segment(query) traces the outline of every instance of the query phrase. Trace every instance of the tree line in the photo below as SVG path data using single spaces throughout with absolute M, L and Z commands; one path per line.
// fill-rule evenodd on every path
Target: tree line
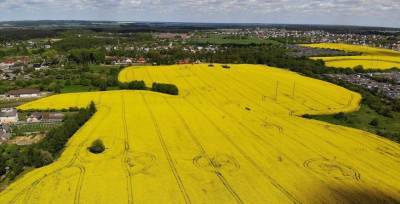
M 119 84 L 119 88 L 121 89 L 136 90 L 149 90 L 155 92 L 163 93 L 173 95 L 177 95 L 179 94 L 179 90 L 177 86 L 173 84 L 163 83 L 158 83 L 156 82 L 152 83 L 152 87 L 150 88 L 148 88 L 143 80 L 137 81 L 139 80 L 134 80 L 136 81 L 133 81 L 125 83 L 120 82 Z
M 12 180 L 14 179 L 27 168 L 31 167 L 38 168 L 52 163 L 61 153 L 69 139 L 95 114 L 96 110 L 95 104 L 92 101 L 88 107 L 79 109 L 75 108 L 71 110 L 78 110 L 76 113 L 66 117 L 63 121 L 62 126 L 53 129 L 48 132 L 43 140 L 36 144 L 21 146 L 11 144 L 0 145 L 0 177 L 4 176 Z

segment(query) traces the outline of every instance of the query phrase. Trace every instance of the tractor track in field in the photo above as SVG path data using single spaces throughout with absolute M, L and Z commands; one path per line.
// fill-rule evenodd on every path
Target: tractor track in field
M 233 77 L 231 73 L 228 73 L 227 76 L 231 79 L 238 82 L 240 84 L 247 87 L 252 90 L 256 93 L 263 95 L 264 93 L 261 92 L 254 87 L 253 87 L 238 79 L 234 77 Z M 323 103 L 317 100 L 310 96 L 311 97 L 307 97 L 307 99 L 310 99 L 315 102 L 321 104 L 319 105 L 325 106 L 328 110 L 337 109 L 339 108 L 333 108 L 329 105 Z M 313 107 L 306 105 L 304 99 L 303 102 L 301 102 L 299 101 L 298 103 L 311 110 L 316 111 L 320 111 Z M 308 91 L 310 91 L 324 98 L 326 97 L 317 92 L 314 92 L 308 88 L 303 86 L 302 88 Z M 346 108 L 350 105 L 348 104 L 343 104 L 338 102 L 334 102 L 337 104 L 343 106 L 342 108 Z M 281 104 L 276 104 L 286 109 L 290 111 L 289 109 Z M 275 103 L 277 102 L 273 99 L 275 98 L 267 97 L 271 100 Z M 351 101 L 349 102 L 352 102 L 354 96 L 351 93 Z M 261 80 L 255 79 L 252 80 L 259 81 Z M 306 96 L 308 95 L 303 93 L 302 95 L 304 96 L 305 94 Z M 294 99 L 292 97 L 288 96 L 287 97 Z M 224 80 L 220 80 L 218 81 L 222 81 Z M 298 87 L 299 85 L 295 86 Z
M 283 118 L 279 118 L 282 120 L 289 124 L 289 123 L 298 128 L 302 129 L 307 132 L 315 136 L 321 140 L 321 142 L 324 142 L 343 153 L 351 157 L 355 157 L 356 158 L 362 163 L 378 171 L 379 171 L 379 169 L 373 166 L 354 155 L 352 154 L 350 154 L 346 151 L 340 148 L 336 145 L 334 145 L 330 142 L 327 141 L 320 138 L 318 134 L 316 134 L 312 131 L 307 129 L 302 126 L 299 126 L 290 120 L 287 120 Z M 315 150 L 312 149 L 306 145 L 296 139 L 297 138 L 291 137 L 294 141 L 300 144 L 307 149 L 317 155 L 319 155 L 320 158 L 326 160 L 332 160 L 324 156 L 319 152 Z M 388 184 L 383 184 L 390 188 L 391 189 L 395 189 L 395 186 L 392 186 Z M 346 198 L 346 196 L 341 194 L 344 194 L 340 192 L 335 192 L 337 193 L 343 197 Z M 361 180 L 361 175 L 359 172 L 360 175 L 358 175 L 356 180 Z M 358 172 L 358 170 L 350 166 L 350 168 L 354 169 Z M 308 160 L 316 159 L 314 158 L 312 158 Z M 307 163 L 307 159 L 303 165 L 306 163 Z M 393 177 L 396 181 L 397 179 Z
M 226 75 L 222 75 L 222 76 L 226 76 L 227 78 L 231 79 L 241 85 L 245 87 L 246 87 L 254 92 L 259 94 L 263 96 L 266 93 L 263 93 L 255 88 L 240 80 L 230 75 L 232 74 L 228 73 Z M 327 107 L 329 110 L 330 106 L 320 102 L 316 100 L 311 97 L 308 97 L 308 99 L 310 99 L 316 102 L 317 103 L 321 104 L 323 106 Z M 316 110 L 316 109 L 312 107 L 307 105 L 304 103 L 298 103 L 311 110 Z M 281 104 L 276 104 L 278 105 L 288 110 L 290 109 Z M 268 97 L 268 98 L 276 103 L 275 98 L 273 97 Z M 218 81 L 222 82 L 225 80 L 218 80 L 217 78 Z M 252 79 L 255 81 L 257 81 L 257 79 Z M 293 99 L 289 96 L 287 96 L 287 97 Z M 239 90 L 241 89 L 237 89 L 235 90 Z M 239 94 L 243 95 L 242 93 Z M 214 79 L 216 79 L 215 76 Z M 226 88 L 226 85 L 225 86 Z
M 264 94 L 259 91 L 259 90 L 256 89 L 258 88 L 253 87 L 246 83 L 232 76 L 232 73 L 229 72 L 226 76 L 231 79 L 248 88 L 252 90 L 257 93 L 262 94 Z M 319 104 L 328 108 L 330 108 L 330 106 L 323 103 L 317 100 L 316 100 L 312 97 L 308 97 L 308 99 L 310 99 Z M 253 80 L 255 81 L 259 81 L 260 80 L 254 79 Z M 305 88 L 303 89 L 309 89 L 307 88 L 303 87 Z M 311 108 L 307 106 L 305 106 L 308 108 Z M 304 93 L 301 95 L 305 95 Z M 273 98 L 270 100 L 274 100 Z M 223 81 L 222 79 L 221 81 Z M 304 103 L 303 105 L 305 105 Z
M 86 169 L 84 165 L 80 164 L 78 164 L 77 167 L 79 168 L 80 172 L 78 181 L 77 186 L 75 192 L 74 198 L 74 202 L 75 204 L 79 204 L 80 202 L 81 191 L 82 189 L 84 178 L 86 173 Z M 79 145 L 79 149 L 74 153 L 74 161 L 70 163 L 70 167 L 71 166 L 77 161 L 81 162 L 80 159 L 80 153 L 81 149 L 83 146 L 83 144 L 87 142 L 89 138 L 87 137 L 84 142 Z M 98 104 L 101 104 L 103 93 L 100 93 L 99 95 Z M 90 135 L 88 136 L 92 135 L 95 130 L 95 128 L 94 128 L 90 131 Z M 101 123 L 104 121 L 105 117 L 102 117 L 99 123 Z M 107 109 L 108 113 L 110 112 L 110 109 L 108 107 L 104 107 Z M 88 120 L 85 124 L 89 122 Z M 104 114 L 107 115 L 109 115 L 108 114 Z M 94 117 L 94 116 L 95 115 L 91 116 Z
M 78 167 L 80 171 L 80 173 L 76 189 L 74 197 L 74 202 L 75 204 L 79 204 L 80 202 L 80 194 L 82 189 L 84 177 L 86 173 L 86 169 L 83 165 L 79 165 Z
M 52 171 L 53 172 L 48 173 L 41 177 L 35 180 L 21 191 L 18 193 L 16 195 L 9 203 L 11 204 L 15 203 L 19 200 L 21 196 L 24 196 L 24 203 L 29 203 L 29 200 L 34 189 L 45 179 L 66 169 L 69 168 L 73 167 L 73 164 L 78 160 L 79 154 L 83 146 L 88 140 L 88 138 L 87 138 L 79 144 L 76 149 L 73 156 L 69 162 L 64 166 Z M 75 192 L 74 203 L 79 203 L 80 187 L 79 185 L 81 185 L 85 171 L 86 171 L 83 166 L 79 167 L 76 167 L 80 170 L 77 187 L 79 190 Z M 104 116 L 100 118 L 99 124 L 101 124 L 105 119 L 107 115 L 108 114 L 104 114 Z M 95 131 L 95 126 L 90 130 L 88 136 L 89 135 Z M 83 129 L 83 127 L 82 127 L 73 135 L 79 134 Z M 85 124 L 94 119 L 95 115 L 93 115 L 91 119 L 85 123 Z M 106 108 L 107 112 L 110 112 L 110 109 L 108 107 L 104 106 Z
M 309 133 L 315 136 L 321 140 L 319 141 L 326 143 L 334 148 L 350 157 L 355 158 L 359 161 L 367 166 L 368 166 L 375 170 L 380 171 L 380 169 L 373 166 L 367 162 L 363 161 L 363 159 L 342 149 L 337 146 L 338 145 L 333 145 L 332 143 L 322 139 L 316 134 L 312 131 L 304 128 L 303 126 L 299 126 L 297 125 L 293 122 L 289 120 L 286 120 L 282 118 L 281 119 L 288 123 L 291 123 L 292 125 L 296 125 L 296 127 L 300 128 Z M 294 140 L 303 146 L 307 149 L 311 151 L 317 155 L 319 155 L 322 159 L 329 160 L 329 158 L 327 158 L 318 152 L 314 150 L 303 144 L 294 138 L 292 137 L 293 141 Z M 390 188 L 391 189 L 395 189 L 395 186 L 393 186 L 389 184 L 383 184 Z M 393 179 L 398 180 L 397 178 L 391 176 Z M 361 177 L 361 174 L 360 176 L 357 177 Z
M 263 168 L 258 165 L 251 157 L 251 156 L 247 155 L 246 151 L 242 150 L 231 138 L 229 135 L 228 135 L 217 126 L 203 111 L 194 104 L 184 98 L 184 102 L 185 101 L 189 104 L 207 120 L 228 142 L 247 160 L 267 179 L 268 179 L 271 185 L 272 185 L 284 195 L 294 203 L 301 203 L 296 197 L 289 192 L 282 186 L 271 176 L 264 171 Z M 188 85 L 190 85 L 193 89 L 193 86 L 186 80 L 188 79 L 184 79 Z
M 357 142 L 355 143 L 362 145 L 366 145 L 360 142 L 360 141 L 338 131 L 339 130 L 345 130 L 344 129 L 344 128 L 336 125 L 335 128 L 338 129 L 338 130 L 334 130 L 333 126 L 335 125 L 333 124 L 326 124 L 322 125 L 322 127 L 331 132 L 342 136 L 347 138 L 352 141 Z M 363 133 L 363 136 L 372 139 L 374 139 L 374 141 L 379 143 L 380 144 L 384 142 L 375 137 L 367 133 L 368 134 Z M 388 143 L 385 143 L 385 145 L 391 146 L 389 147 L 397 150 L 395 151 L 399 151 L 400 149 Z M 374 148 L 368 147 L 368 149 L 372 151 L 376 151 L 376 148 Z M 399 155 L 398 157 L 400 160 L 400 154 L 397 155 Z
M 219 128 L 207 115 L 192 103 L 188 101 L 187 102 L 194 108 L 220 133 L 231 145 L 257 169 L 263 176 L 269 180 L 272 185 L 282 193 L 289 199 L 294 203 L 301 203 L 296 197 L 289 192 L 274 179 L 269 175 L 249 156 L 248 156 L 246 152 L 242 149 L 231 139 L 229 135 L 228 135 Z
M 342 136 L 345 137 L 349 137 L 345 135 L 338 131 L 333 130 L 329 127 L 325 126 L 325 130 L 326 129 L 329 131 Z M 356 156 L 359 161 L 372 168 L 376 170 L 379 170 L 379 168 L 375 167 L 359 158 Z M 368 148 L 371 152 L 374 152 L 383 153 L 378 150 L 380 149 L 374 149 Z M 350 156 L 351 154 L 348 152 L 344 150 L 343 151 L 343 152 Z M 355 142 L 358 143 L 358 141 L 354 139 L 351 138 L 349 139 Z M 393 179 L 398 180 L 399 180 L 398 178 L 391 176 Z M 398 154 L 398 158 L 396 159 L 399 159 L 400 158 L 400 154 Z M 391 186 L 389 187 L 393 188 L 395 187 Z M 335 146 L 338 148 L 340 147 Z M 389 152 L 384 152 L 387 153 Z M 361 144 L 360 142 L 359 144 Z M 390 154 L 389 155 L 390 157 Z
M 155 116 L 148 103 L 144 95 L 145 94 L 141 94 L 143 100 L 150 115 L 157 133 L 160 143 L 167 158 L 167 160 L 172 171 L 179 188 L 183 196 L 186 203 L 190 204 L 191 202 L 190 198 L 186 190 L 182 180 L 174 163 L 166 145 L 165 141 L 162 136 L 161 131 L 157 122 Z M 154 81 L 151 75 L 148 70 L 149 69 L 146 69 L 146 73 L 151 81 L 155 82 Z M 164 72 L 162 72 L 164 76 L 165 76 Z
M 238 120 L 230 114 L 220 108 L 215 104 L 213 104 L 214 107 L 222 113 L 229 116 L 229 117 L 235 121 L 243 128 L 250 132 L 252 135 L 257 137 L 261 141 L 265 144 L 270 146 L 273 147 L 273 145 L 272 145 L 267 142 L 259 135 L 254 132 L 253 131 L 251 128 L 249 128 L 243 124 Z M 291 137 L 292 139 L 303 146 L 307 149 L 321 156 L 322 158 L 327 159 L 327 158 L 315 151 L 311 149 L 307 146 L 301 142 L 300 142 L 292 137 Z M 299 165 L 288 157 L 287 155 L 274 148 L 276 151 L 283 155 L 290 161 L 295 165 L 299 167 Z M 337 193 L 343 197 L 344 197 L 343 193 L 337 192 Z M 201 110 L 197 108 L 196 108 L 194 104 L 191 105 L 197 109 L 197 110 L 201 112 Z M 193 87 L 186 79 L 186 83 L 188 83 L 193 89 Z M 315 178 L 317 179 L 321 181 L 322 182 L 326 182 L 316 177 Z M 205 116 L 206 116 L 204 113 L 202 114 Z M 207 119 L 210 120 L 212 119 Z M 286 119 L 285 121 L 287 121 Z
M 183 125 L 186 131 L 190 136 L 192 140 L 200 151 L 200 155 L 201 155 L 206 158 L 206 159 L 211 166 L 213 170 L 213 173 L 217 176 L 220 181 L 237 202 L 238 203 L 242 204 L 244 202 L 243 201 L 238 194 L 226 179 L 221 172 L 219 167 L 217 167 L 216 161 L 213 161 L 201 143 L 194 134 L 193 132 L 183 117 L 173 105 L 171 105 L 169 101 L 164 97 L 163 97 L 168 106 L 174 111 Z
M 156 133 L 165 155 L 168 162 L 171 170 L 173 174 L 184 199 L 186 204 L 190 204 L 191 202 L 190 198 L 186 190 L 182 180 L 176 167 L 163 137 L 157 121 L 154 114 L 149 105 L 147 100 L 143 93 L 141 93 L 142 98 L 144 103 L 153 123 L 153 125 L 156 131 Z
M 291 137 L 292 139 L 303 146 L 307 149 L 326 159 L 323 155 L 313 150 L 306 145 L 296 139 L 292 137 Z M 237 123 L 247 130 L 251 132 L 254 136 L 258 135 L 252 130 L 240 122 L 239 120 L 235 119 Z M 216 105 L 214 105 L 214 106 L 225 114 L 229 116 L 233 119 L 235 118 L 230 114 L 220 108 Z M 325 140 L 321 140 L 336 148 L 340 150 L 337 146 L 332 144 L 332 143 Z M 203 80 L 196 75 L 194 74 L 202 83 L 206 83 Z M 281 118 L 281 119 L 293 124 L 293 122 Z M 309 132 L 310 132 L 315 135 L 312 131 L 306 130 L 308 129 L 301 128 Z M 256 136 L 263 141 L 265 140 L 260 136 Z M 226 98 L 228 98 L 222 93 L 219 94 L 223 96 Z M 259 104 L 258 106 L 263 109 Z M 251 103 L 252 101 L 248 99 Z M 261 120 L 262 122 L 262 119 L 258 119 Z M 280 152 L 279 150 L 276 151 Z M 288 158 L 290 157 L 285 156 Z M 193 87 L 192 84 L 191 86 Z M 244 95 L 243 97 L 245 98 Z M 256 102 L 255 104 L 257 105 Z M 266 144 L 268 144 L 267 142 Z
M 233 77 L 231 73 L 229 73 L 228 72 L 227 77 L 233 80 L 238 82 L 240 84 L 247 87 L 252 90 L 256 93 L 263 95 L 265 93 L 263 93 L 259 90 L 256 88 L 251 86 L 240 80 Z M 305 98 L 310 99 L 315 102 L 327 108 L 327 110 L 334 110 L 339 108 L 334 108 L 329 105 L 323 103 L 315 99 L 313 99 L 315 98 L 310 96 Z M 315 111 L 321 111 L 313 107 L 306 104 L 305 105 L 305 100 L 302 100 L 302 102 L 299 101 L 298 104 L 302 105 L 310 110 Z M 275 100 L 275 99 L 269 97 L 272 102 L 286 109 L 290 112 L 291 112 L 291 110 L 282 104 L 277 103 Z M 307 91 L 310 91 L 324 98 L 327 97 L 317 92 L 315 92 L 306 87 L 301 87 Z M 337 102 L 335 103 L 343 107 L 340 108 L 348 108 L 349 106 L 349 102 L 348 104 L 344 104 Z M 350 103 L 350 105 L 352 101 L 354 96 L 351 94 Z M 304 93 L 303 93 L 301 94 L 306 96 L 308 95 Z M 292 97 L 288 96 L 286 97 L 293 99 Z M 261 80 L 253 79 L 256 81 L 260 81 Z M 223 83 L 223 79 L 218 81 L 222 81 Z M 297 89 L 298 87 L 300 85 L 297 85 Z M 239 90 L 241 89 L 237 89 L 235 90 Z M 242 94 L 241 94 L 242 96 L 244 95 Z M 258 103 L 253 103 L 256 104 Z
M 234 117 L 214 104 L 215 107 L 224 114 L 229 116 L 229 117 L 235 121 L 245 129 L 250 132 L 250 133 L 261 141 L 265 144 L 271 147 L 275 147 L 271 144 L 270 144 L 266 141 L 259 135 L 255 133 L 249 128 L 243 124 L 238 120 Z M 274 148 L 275 150 L 281 154 L 293 164 L 298 167 L 300 168 L 300 165 L 299 165 L 289 157 L 278 150 Z M 344 198 L 346 198 L 346 194 L 345 196 L 342 192 L 339 192 L 334 189 L 330 189 L 332 188 L 329 189 L 335 192 L 339 195 Z M 322 183 L 326 183 L 326 181 L 320 179 L 316 174 L 312 174 L 314 178 L 322 182 Z M 304 144 L 296 140 L 295 141 L 303 146 L 307 149 L 312 150 Z M 263 171 L 261 167 L 259 167 L 258 169 L 262 174 L 263 172 Z M 279 190 L 283 189 L 283 191 L 286 191 L 283 187 L 281 188 L 278 187 Z M 322 155 L 320 155 L 322 158 L 327 159 Z M 253 165 L 257 165 L 256 164 L 253 160 Z M 247 156 L 248 160 L 250 159 L 251 161 L 250 157 Z M 230 142 L 234 145 L 235 145 L 232 141 Z M 199 108 L 198 111 L 201 111 Z M 277 181 L 276 183 L 279 185 Z M 206 116 L 205 114 L 202 115 Z M 211 119 L 207 119 L 210 120 L 211 122 Z M 194 104 L 191 105 L 194 106 Z
M 124 144 L 124 150 L 122 160 L 122 165 L 124 166 L 125 170 L 127 184 L 128 202 L 130 204 L 134 203 L 133 192 L 133 188 L 132 181 L 133 177 L 131 171 L 130 172 L 129 158 L 129 154 L 130 148 L 128 130 L 126 118 L 126 107 L 125 100 L 123 94 L 121 94 L 122 112 L 122 120 L 123 124 Z
M 367 166 L 378 171 L 380 170 L 380 169 L 363 160 L 363 158 L 359 158 L 357 155 L 351 154 L 347 151 L 332 143 L 319 137 L 314 131 L 307 129 L 302 126 L 295 126 L 317 137 L 314 138 L 319 138 L 321 142 L 323 142 L 329 145 L 334 148 L 350 157 L 355 158 L 359 161 Z M 312 151 L 316 154 L 322 156 L 321 154 L 316 151 L 311 149 L 312 148 L 307 148 Z M 292 123 L 290 124 L 295 125 L 294 122 L 293 122 L 289 120 L 284 120 L 288 123 Z M 393 179 L 398 180 L 398 178 L 393 177 Z M 340 135 L 342 134 L 338 132 L 337 132 L 336 133 Z M 327 159 L 326 157 L 325 159 Z M 347 139 L 347 136 L 346 137 Z
M 228 116 L 232 119 L 234 120 L 243 127 L 247 130 L 251 131 L 249 132 L 251 133 L 266 144 L 267 145 L 274 146 L 269 143 L 265 141 L 264 140 L 262 137 L 252 131 L 251 128 L 249 128 L 246 126 L 241 122 L 229 113 L 219 107 L 217 104 L 213 103 L 212 103 L 214 107 L 220 111 L 222 113 Z M 283 133 L 283 129 L 284 130 L 282 126 L 276 125 L 277 126 L 278 126 L 279 131 Z M 223 96 L 224 98 L 228 99 L 228 97 L 224 96 L 226 95 L 220 92 L 219 95 Z M 246 98 L 249 102 L 254 103 L 254 102 L 248 99 L 242 95 L 245 99 Z M 186 83 L 188 83 L 193 89 L 194 85 L 193 87 L 186 79 Z M 197 77 L 202 83 L 206 83 L 203 81 L 198 77 L 198 76 Z M 261 105 L 257 105 L 262 109 L 264 109 Z M 261 122 L 265 122 L 264 121 L 263 119 L 257 119 L 260 120 Z M 204 96 L 204 95 L 199 92 L 200 94 Z M 305 145 L 301 143 L 303 146 Z M 278 149 L 277 151 L 279 152 Z M 267 111 L 268 113 L 268 110 Z
M 245 99 L 253 104 L 258 104 L 258 106 L 262 106 L 259 103 L 259 101 L 253 101 L 247 98 L 242 92 L 236 91 L 235 93 L 241 96 L 242 96 L 243 99 Z M 209 84 L 211 83 L 209 82 L 207 82 L 200 77 L 191 70 L 189 70 L 192 74 L 194 76 L 202 83 L 207 86 L 213 86 Z M 275 100 L 276 99 L 274 99 L 270 97 L 265 97 L 272 101 L 272 103 L 276 104 L 276 105 L 285 109 L 289 112 L 293 112 L 289 108 L 281 104 L 277 104 Z M 223 97 L 227 100 L 230 100 L 223 92 L 219 91 L 218 92 L 216 88 L 215 91 L 219 95 Z M 249 88 L 251 89 L 262 96 L 264 96 L 265 96 L 264 93 L 262 93 L 258 91 L 256 91 L 250 87 Z M 225 87 L 230 87 L 225 84 L 226 85 L 221 86 L 220 88 L 227 90 L 229 90 L 230 89 Z M 314 108 L 308 106 L 303 103 L 298 103 L 300 104 L 307 108 L 312 109 Z M 219 83 L 224 84 L 223 81 L 224 80 L 218 80 Z M 263 101 L 264 100 L 266 99 L 263 97 Z M 237 82 L 240 83 L 242 82 Z M 235 89 L 238 90 L 240 89 Z M 212 76 L 211 74 L 210 76 Z
M 400 193 L 396 185 L 400 180 L 396 178 L 396 171 L 390 167 L 400 164 L 400 148 L 373 135 L 365 133 L 367 140 L 362 139 L 363 133 L 353 132 L 323 124 L 315 125 L 298 116 L 303 108 L 305 113 L 322 108 L 316 103 L 316 109 L 306 106 L 314 104 L 305 98 L 290 96 L 287 91 L 290 84 L 285 84 L 281 90 L 282 100 L 265 100 L 254 94 L 264 92 L 262 87 L 270 83 L 246 84 L 254 88 L 247 92 L 242 90 L 247 78 L 251 81 L 251 75 L 241 78 L 230 72 L 226 74 L 222 71 L 216 74 L 182 66 L 178 68 L 188 75 L 182 76 L 176 72 L 155 71 L 146 68 L 142 71 L 133 73 L 126 72 L 122 77 L 141 76 L 146 79 L 162 80 L 169 77 L 174 78 L 169 83 L 187 84 L 194 97 L 172 96 L 161 94 L 153 95 L 138 91 L 138 100 L 143 102 L 141 111 L 146 117 L 145 127 L 151 132 L 152 142 L 164 154 L 163 165 L 168 178 L 170 191 L 178 201 L 187 203 L 196 202 L 201 193 L 194 192 L 187 180 L 186 166 L 181 166 L 176 159 L 181 151 L 174 148 L 189 148 L 192 153 L 196 154 L 192 160 L 195 172 L 199 170 L 218 187 L 218 191 L 209 191 L 205 186 L 204 193 L 216 193 L 211 195 L 224 197 L 232 202 L 243 203 L 252 195 L 265 202 L 275 197 L 287 202 L 296 203 L 308 202 L 301 181 L 303 177 L 307 184 L 324 186 L 320 194 L 312 200 L 321 202 L 330 201 L 347 201 L 357 203 L 363 200 L 336 188 L 336 185 L 361 190 L 366 188 L 386 202 L 396 202 L 396 195 Z M 69 156 L 53 168 L 49 168 L 33 173 L 34 178 L 26 180 L 7 192 L 8 196 L 7 201 L 13 197 L 12 203 L 35 203 L 63 199 L 55 193 L 65 193 L 76 204 L 81 202 L 81 189 L 90 187 L 85 180 L 92 176 L 86 161 L 90 162 L 92 157 L 84 158 L 87 152 L 81 151 L 92 138 L 92 134 L 100 131 L 99 126 L 103 126 L 106 115 L 90 118 L 96 121 L 93 127 L 79 129 L 75 134 L 81 134 L 78 140 L 71 140 L 75 145 L 67 152 Z M 118 196 L 124 201 L 128 196 L 128 203 L 133 203 L 135 198 L 133 180 L 139 177 L 134 177 L 137 168 L 143 166 L 138 172 L 145 171 L 154 159 L 152 155 L 144 155 L 143 161 L 136 157 L 129 142 L 129 127 L 134 124 L 129 114 L 133 111 L 129 108 L 131 91 L 123 91 L 110 97 L 112 103 L 108 111 L 115 107 L 113 117 L 121 117 L 122 125 L 117 119 L 118 135 L 118 145 L 124 149 L 115 156 L 118 167 L 120 162 L 124 168 L 117 175 L 127 179 L 117 182 L 125 192 L 125 181 L 128 195 L 123 194 Z M 327 100 L 321 100 L 332 111 L 339 110 L 337 103 L 351 111 L 358 99 L 356 94 L 343 92 L 343 96 L 334 98 L 332 104 Z M 165 123 L 169 114 L 177 116 L 173 121 L 183 135 L 179 135 L 186 145 L 182 146 L 172 141 L 173 129 Z M 90 96 L 77 94 L 76 98 L 72 96 L 71 102 L 78 105 Z M 263 189 L 250 193 L 241 187 L 252 185 Z M 206 140 L 200 134 L 204 127 L 211 129 L 206 132 L 215 136 L 218 140 L 207 134 Z M 291 176 L 276 171 L 287 167 L 293 171 Z M 122 100 L 122 109 L 112 101 L 120 96 Z M 322 96 L 326 93 L 314 93 L 302 88 L 310 96 Z M 232 155 L 212 153 L 219 149 L 231 152 Z M 387 170 L 384 177 L 377 177 L 375 173 L 382 172 L 382 168 Z M 47 188 L 54 193 L 47 196 L 43 194 Z M 297 179 L 301 180 L 291 183 L 285 181 L 290 178 Z M 382 161 L 372 162 L 369 157 L 376 157 Z M 286 97 L 298 99 L 294 105 Z M 282 105 L 299 110 L 297 114 Z M 198 121 L 199 126 L 190 127 L 190 123 Z M 164 188 L 155 186 L 157 193 Z M 44 104 L 54 106 L 51 100 Z M 185 165 L 191 165 L 185 156 Z M 69 182 L 63 182 L 67 177 L 71 177 Z M 61 106 L 65 105 L 67 101 L 61 101 Z M 330 90 L 328 86 L 320 90 Z M 261 83 L 262 77 L 256 78 Z M 170 127 L 164 131 L 163 127 Z M 304 152 L 297 156 L 297 152 Z
M 19 198 L 25 194 L 24 199 L 25 202 L 23 203 L 29 203 L 29 200 L 31 196 L 32 192 L 43 180 L 60 172 L 68 168 L 70 168 L 75 161 L 76 160 L 75 155 L 66 165 L 55 170 L 47 174 L 46 174 L 38 179 L 37 179 L 31 184 L 19 193 L 17 195 L 14 199 L 11 200 L 10 204 L 13 203 L 15 203 Z M 78 148 L 80 148 L 79 145 Z

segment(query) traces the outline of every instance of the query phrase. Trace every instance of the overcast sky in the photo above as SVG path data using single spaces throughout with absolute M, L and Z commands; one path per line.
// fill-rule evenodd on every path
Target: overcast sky
M 239 23 L 243 22 L 252 23 L 282 23 L 327 24 L 383 26 L 400 27 L 400 0 L 0 0 L 0 21 L 13 20 L 114 20 L 137 21 L 163 21 L 186 22 L 228 22 Z

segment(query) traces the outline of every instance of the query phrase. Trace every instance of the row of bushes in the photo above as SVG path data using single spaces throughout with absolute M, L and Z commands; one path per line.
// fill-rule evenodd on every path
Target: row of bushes
M 69 107 L 71 108 L 55 109 L 45 109 L 47 110 L 39 109 L 35 109 L 23 110 L 19 110 L 19 112 L 31 113 L 36 112 L 77 112 L 81 110 L 81 108 L 75 107 Z
M 151 91 L 163 93 L 173 95 L 177 95 L 179 94 L 179 90 L 177 86 L 173 84 L 163 83 L 153 83 L 151 88 L 147 88 L 147 87 L 144 81 L 130 81 L 132 82 L 124 83 L 119 83 L 119 87 L 120 89 L 137 90 L 151 90 Z
M 147 89 L 146 85 L 144 81 L 130 81 L 132 82 L 124 83 L 119 83 L 119 88 L 121 89 L 138 90 L 145 90 Z
M 176 85 L 172 84 L 160 83 L 153 83 L 152 86 L 151 91 L 153 91 L 168 94 L 174 95 L 178 95 L 179 93 L 179 91 Z

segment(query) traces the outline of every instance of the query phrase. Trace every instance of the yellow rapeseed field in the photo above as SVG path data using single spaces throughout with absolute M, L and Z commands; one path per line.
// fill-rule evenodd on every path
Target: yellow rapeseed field
M 333 43 L 322 43 L 318 44 L 303 44 L 302 46 L 331 49 L 341 50 L 349 52 L 356 52 L 361 54 L 361 56 L 346 56 L 324 57 L 314 57 L 311 59 L 321 59 L 325 61 L 327 66 L 333 67 L 344 68 L 352 68 L 358 65 L 362 65 L 365 69 L 388 69 L 396 67 L 400 69 L 400 52 L 392 50 L 379 48 L 375 48 L 366 46 L 345 44 Z
M 153 82 L 175 83 L 180 89 L 179 97 L 145 91 L 116 91 L 66 94 L 56 95 L 23 105 L 20 110 L 76 107 L 85 107 L 91 100 L 96 103 L 98 110 L 94 117 L 73 136 L 59 160 L 48 166 L 34 170 L 19 179 L 0 194 L 0 203 L 174 203 L 249 203 L 253 204 L 276 203 L 394 203 L 400 199 L 400 145 L 366 132 L 297 117 L 306 113 L 314 114 L 343 112 L 357 110 L 361 95 L 329 83 L 305 77 L 285 70 L 258 65 L 231 65 L 231 69 L 223 69 L 220 64 L 213 67 L 205 65 L 178 65 L 154 67 L 131 67 L 120 72 L 120 80 L 124 82 L 144 79 L 149 86 Z M 97 155 L 89 153 L 86 148 L 96 139 L 103 139 L 107 151 Z

